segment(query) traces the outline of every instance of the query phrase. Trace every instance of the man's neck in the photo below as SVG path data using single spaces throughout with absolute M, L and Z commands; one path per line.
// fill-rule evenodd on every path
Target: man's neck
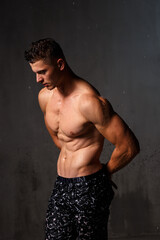
M 57 86 L 57 90 L 59 91 L 61 95 L 65 97 L 69 95 L 74 91 L 76 79 L 78 79 L 78 78 L 68 66 L 64 71 L 63 75 L 61 77 L 59 86 Z

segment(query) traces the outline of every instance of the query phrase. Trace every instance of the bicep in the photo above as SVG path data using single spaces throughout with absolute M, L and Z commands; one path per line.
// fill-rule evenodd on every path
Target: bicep
M 41 109 L 41 110 L 43 113 L 44 115 L 46 111 L 46 106 L 48 101 L 49 95 L 46 93 L 44 88 L 42 89 L 41 89 L 38 95 L 38 99 L 39 105 Z
M 110 117 L 106 123 L 105 124 L 101 124 L 99 123 L 95 124 L 95 126 L 100 133 L 109 141 L 116 146 L 119 146 L 125 143 L 126 145 L 130 141 L 132 137 L 132 133 L 128 126 L 127 125 L 124 121 L 118 114 L 114 112 Z
M 122 120 L 119 115 L 115 113 L 111 118 L 108 124 L 106 125 L 99 125 L 97 124 L 96 126 L 99 132 L 108 140 L 113 144 L 115 145 L 116 149 L 116 153 L 118 153 L 118 155 L 124 155 L 129 156 L 130 161 L 140 150 L 139 142 L 138 141 L 134 134 L 124 121 L 125 120 Z
M 92 122 L 99 132 L 109 141 L 113 144 L 118 147 L 123 145 L 127 146 L 131 144 L 134 140 L 134 136 L 131 130 L 130 129 L 121 117 L 113 110 L 112 106 L 108 100 L 101 97 L 97 98 L 93 97 L 88 97 L 84 103 L 83 104 L 81 109 L 82 109 L 83 114 L 88 121 Z

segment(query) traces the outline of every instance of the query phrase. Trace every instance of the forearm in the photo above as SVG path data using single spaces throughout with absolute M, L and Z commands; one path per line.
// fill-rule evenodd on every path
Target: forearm
M 116 172 L 127 165 L 129 163 L 130 163 L 133 158 L 138 154 L 139 150 L 139 145 L 138 145 L 131 148 L 121 147 L 115 147 L 114 151 L 113 151 L 110 159 L 107 164 L 107 169 L 110 174 L 114 174 L 112 173 Z
M 49 133 L 49 134 L 51 137 L 54 143 L 57 147 L 58 148 L 61 150 L 61 144 L 57 136 L 51 129 L 48 125 L 46 119 L 47 118 L 44 118 L 46 127 Z
M 61 150 L 61 144 L 58 142 L 56 142 L 54 141 L 55 144 L 58 149 Z

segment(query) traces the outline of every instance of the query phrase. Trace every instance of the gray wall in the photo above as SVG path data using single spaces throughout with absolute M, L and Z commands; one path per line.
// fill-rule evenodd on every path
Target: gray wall
M 83 0 L 42 0 L 36 1 L 26 0 L 2 1 L 0 11 L 1 20 L 0 25 L 1 36 L 0 41 L 0 64 L 1 68 L 0 101 L 0 187 L 1 191 L 0 212 L 0 239 L 7 240 L 44 240 L 44 226 L 47 204 L 56 176 L 56 163 L 58 152 L 44 126 L 43 117 L 38 105 L 37 96 L 40 87 L 36 84 L 34 75 L 23 57 L 23 52 L 28 46 L 30 42 L 45 37 L 53 37 L 61 44 L 69 64 L 76 73 L 90 82 L 111 102 L 114 108 L 128 124 L 139 139 L 141 147 L 141 152 L 130 165 L 115 174 L 113 178 L 118 186 L 111 210 L 109 225 L 109 232 L 110 238 L 127 239 L 157 239 L 160 234 L 160 192 L 159 188 L 160 146 L 160 100 L 159 96 L 160 90 L 160 0 L 103 0 L 99 1 Z M 113 146 L 106 141 L 101 161 L 105 163 L 109 159 Z

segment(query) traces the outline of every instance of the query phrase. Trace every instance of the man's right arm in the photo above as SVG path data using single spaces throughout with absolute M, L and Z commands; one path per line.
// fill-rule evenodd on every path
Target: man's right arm
M 38 98 L 39 104 L 42 111 L 44 115 L 44 117 L 45 125 L 53 141 L 58 148 L 61 149 L 61 145 L 57 136 L 50 128 L 47 123 L 46 118 L 46 108 L 49 96 L 49 93 L 48 95 L 45 88 L 43 88 L 39 93 Z
M 53 141 L 57 147 L 61 150 L 61 145 L 59 140 L 57 136 L 49 127 L 46 120 L 45 116 L 44 115 L 45 124 L 48 131 Z

